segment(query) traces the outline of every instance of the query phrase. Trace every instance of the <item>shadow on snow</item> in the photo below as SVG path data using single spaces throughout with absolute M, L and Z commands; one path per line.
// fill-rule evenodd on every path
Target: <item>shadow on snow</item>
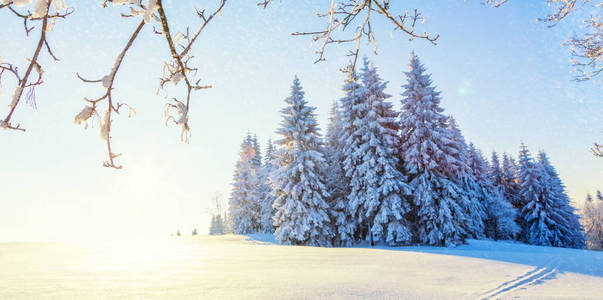
M 392 247 L 384 245 L 379 245 L 372 247 L 362 244 L 352 248 L 374 249 L 391 251 L 416 252 L 446 255 L 467 257 L 498 261 L 532 266 L 536 268 L 524 275 L 535 280 L 548 280 L 552 275 L 550 271 L 557 273 L 570 272 L 593 276 L 603 277 L 603 251 L 598 251 L 529 245 L 513 241 L 468 240 L 467 244 L 454 247 L 408 246 Z M 279 244 L 271 234 L 246 234 L 248 241 L 255 244 Z

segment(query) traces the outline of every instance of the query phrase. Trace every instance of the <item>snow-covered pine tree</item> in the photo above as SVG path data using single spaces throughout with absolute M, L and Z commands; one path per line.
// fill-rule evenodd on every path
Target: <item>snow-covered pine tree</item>
M 477 235 L 477 238 L 481 238 L 485 234 L 492 239 L 492 235 L 487 233 L 492 233 L 494 228 L 496 227 L 496 221 L 493 217 L 490 209 L 493 205 L 492 201 L 496 200 L 493 196 L 492 186 L 488 176 L 488 164 L 481 151 L 475 147 L 473 143 L 470 143 L 468 147 L 467 160 L 472 173 L 472 178 L 468 182 L 465 189 L 469 194 L 473 202 L 476 202 L 480 205 L 475 204 L 468 209 L 471 211 L 481 209 L 481 214 L 475 213 L 472 214 L 477 215 L 469 219 L 471 212 L 467 213 L 469 221 L 468 223 L 475 223 L 475 226 L 481 225 L 481 235 Z M 480 229 L 480 227 L 475 227 L 473 230 Z M 482 223 L 476 223 L 481 220 Z
M 596 195 L 596 196 L 599 201 L 603 201 L 603 195 L 600 190 L 597 190 Z
M 519 194 L 520 189 L 519 182 L 519 170 L 513 158 L 505 153 L 503 153 L 502 170 L 504 190 L 505 194 L 504 195 L 507 200 L 519 211 L 522 207 L 521 202 L 521 198 Z
M 498 155 L 499 154 L 495 151 L 492 152 L 491 160 L 488 171 L 488 175 L 492 184 L 497 187 L 500 187 L 504 192 L 504 180 L 503 171 L 501 167 Z
M 486 205 L 488 218 L 486 222 L 486 235 L 490 238 L 497 240 L 510 240 L 515 239 L 520 234 L 521 230 L 520 226 L 517 224 L 518 212 L 504 197 L 504 193 L 497 187 L 488 188 L 489 196 L 485 199 L 487 199 Z
M 490 167 L 479 149 L 475 148 L 474 144 L 469 144 L 469 156 L 470 165 L 473 171 L 474 178 L 476 178 L 477 186 L 473 189 L 476 193 L 478 198 L 484 205 L 486 217 L 484 219 L 486 237 L 496 240 L 501 239 L 512 239 L 519 233 L 520 229 L 515 220 L 517 217 L 517 210 L 505 199 L 502 190 L 493 184 L 489 171 Z
M 222 229 L 224 234 L 234 233 L 232 232 L 234 232 L 232 228 L 233 228 L 231 220 L 229 216 L 229 214 L 223 214 L 222 217 Z
M 588 248 L 598 250 L 603 249 L 603 198 L 600 198 L 600 191 L 597 191 L 597 201 L 593 201 L 592 196 L 588 193 L 582 210 L 582 217 L 581 219 Z
M 492 161 L 489 167 L 488 176 L 491 185 L 490 189 L 491 193 L 488 200 L 487 211 L 489 218 L 486 225 L 486 236 L 497 240 L 502 239 L 514 239 L 520 233 L 521 229 L 517 224 L 518 212 L 517 210 L 506 197 L 507 193 L 503 173 L 497 153 L 493 150 L 492 157 Z
M 545 245 L 550 245 L 547 226 L 543 223 L 547 220 L 545 209 L 540 202 L 540 194 L 542 190 L 540 178 L 541 176 L 540 171 L 533 159 L 527 147 L 522 143 L 520 147 L 519 158 L 519 170 L 518 174 L 519 186 L 519 190 L 517 202 L 515 205 L 519 210 L 520 215 L 519 224 L 522 229 L 520 239 L 525 242 L 532 244 Z
M 274 233 L 273 220 L 275 212 L 273 206 L 275 197 L 273 192 L 271 183 L 269 179 L 270 174 L 278 168 L 275 161 L 275 149 L 270 138 L 268 141 L 264 158 L 264 163 L 259 175 L 260 179 L 260 190 L 259 194 L 261 195 L 260 200 L 260 219 L 261 231 L 265 233 Z
M 569 199 L 565 194 L 562 184 L 543 152 L 539 156 L 539 162 L 534 162 L 526 146 L 522 144 L 520 152 L 520 194 L 523 207 L 520 214 L 522 224 L 522 240 L 531 244 L 561 247 L 575 247 L 579 248 L 583 246 L 583 240 L 581 236 L 581 226 L 576 224 L 578 220 L 573 215 L 573 210 L 569 204 Z
M 425 69 L 413 52 L 410 59 L 410 70 L 406 72 L 407 82 L 403 87 L 402 111 L 400 115 L 401 142 L 400 157 L 405 164 L 412 191 L 411 195 L 413 210 L 411 223 L 415 224 L 417 242 L 432 245 L 444 245 L 459 244 L 463 242 L 466 236 L 464 225 L 466 219 L 463 207 L 457 201 L 458 195 L 462 193 L 462 188 L 453 180 L 448 177 L 451 165 L 455 165 L 455 159 L 447 150 L 450 137 L 445 116 L 442 114 L 443 110 L 440 106 L 440 93 L 435 90 L 429 75 L 425 73 Z
M 272 173 L 271 177 L 277 197 L 274 203 L 276 213 L 274 218 L 275 236 L 281 243 L 295 245 L 332 246 L 333 231 L 328 214 L 329 207 L 327 200 L 330 196 L 327 190 L 325 171 L 326 166 L 324 156 L 321 152 L 323 147 L 314 113 L 315 108 L 307 105 L 299 80 L 296 75 L 291 88 L 291 95 L 284 100 L 288 106 L 281 111 L 283 118 L 281 125 L 277 132 L 282 138 L 275 142 L 279 147 L 277 154 L 277 158 L 279 169 Z
M 337 220 L 338 241 L 339 239 L 342 246 L 349 246 L 362 238 L 366 228 L 362 228 L 362 224 L 358 221 L 360 217 L 359 207 L 359 203 L 350 203 L 350 199 L 355 198 L 352 194 L 352 188 L 356 183 L 352 182 L 353 172 L 362 162 L 362 152 L 358 151 L 362 143 L 361 127 L 366 125 L 360 122 L 364 116 L 359 114 L 358 109 L 368 105 L 365 103 L 366 93 L 365 89 L 359 84 L 357 75 L 354 70 L 347 69 L 347 77 L 343 87 L 344 97 L 340 99 L 342 127 L 339 141 L 341 146 L 342 164 L 346 184 L 345 199 L 342 203 L 345 205 L 345 220 Z
M 260 207 L 257 195 L 257 173 L 258 169 L 254 164 L 253 160 L 257 153 L 253 147 L 251 135 L 249 133 L 241 145 L 240 157 L 236 164 L 235 173 L 233 177 L 233 187 L 229 203 L 229 218 L 233 231 L 239 234 L 256 232 L 260 230 L 259 221 L 259 217 Z
M 455 180 L 461 188 L 460 192 L 455 198 L 463 208 L 466 216 L 466 220 L 463 225 L 469 237 L 474 238 L 484 238 L 484 222 L 487 218 L 484 206 L 486 201 L 486 195 L 483 186 L 475 175 L 477 170 L 474 169 L 472 163 L 481 163 L 483 161 L 471 160 L 469 149 L 463 136 L 454 118 L 449 115 L 447 122 L 449 134 L 448 153 L 455 159 L 450 162 L 448 168 L 451 179 Z
M 340 152 L 343 146 L 339 140 L 343 128 L 341 112 L 338 106 L 338 101 L 333 101 L 330 112 L 329 121 L 327 128 L 325 139 L 325 148 L 333 150 L 333 152 Z
M 225 234 L 226 232 L 225 223 L 223 219 L 221 214 L 217 214 L 215 217 L 215 224 L 216 222 L 215 229 L 215 234 L 220 235 Z
M 395 124 L 396 113 L 391 109 L 392 105 L 385 100 L 391 96 L 385 93 L 386 84 L 378 75 L 376 69 L 365 57 L 361 75 L 362 83 L 361 88 L 364 92 L 364 97 L 356 99 L 344 113 L 345 120 L 353 122 L 355 131 L 350 134 L 354 139 L 352 143 L 344 146 L 345 167 L 350 183 L 350 193 L 348 198 L 351 211 L 355 213 L 356 221 L 368 231 L 367 236 L 373 246 L 374 240 L 387 242 L 391 245 L 411 242 L 411 233 L 405 214 L 410 210 L 410 206 L 403 197 L 411 192 L 405 181 L 406 177 L 398 170 L 397 146 L 398 134 Z
M 354 221 L 347 215 L 347 203 L 348 185 L 343 168 L 343 146 L 340 140 L 343 128 L 341 113 L 336 101 L 332 105 L 330 113 L 329 123 L 327 128 L 324 152 L 328 167 L 326 171 L 328 187 L 331 195 L 329 202 L 330 209 L 329 212 L 331 221 L 334 226 L 335 233 L 334 246 L 351 246 L 353 239 L 347 225 Z
M 256 134 L 254 134 L 253 137 L 249 136 L 252 147 L 254 153 L 253 154 L 252 163 L 254 167 L 259 170 L 262 166 L 262 158 L 260 146 Z
M 554 229 L 556 237 L 551 242 L 552 246 L 578 248 L 583 248 L 585 245 L 584 237 L 582 233 L 583 229 L 579 221 L 579 217 L 575 212 L 575 208 L 570 205 L 570 200 L 565 191 L 565 187 L 544 151 L 540 151 L 538 155 L 538 164 L 541 170 L 541 184 L 543 188 L 541 196 L 542 202 L 551 203 L 550 215 L 557 225 Z
M 463 179 L 471 177 L 473 172 L 469 164 L 468 157 L 469 148 L 463 135 L 455 119 L 452 115 L 446 117 L 446 122 L 449 136 L 448 140 L 448 150 L 455 159 L 449 163 L 448 172 L 454 177 Z
M 213 214 L 210 223 L 209 234 L 211 235 L 215 235 L 217 230 L 216 223 L 216 216 L 214 215 Z

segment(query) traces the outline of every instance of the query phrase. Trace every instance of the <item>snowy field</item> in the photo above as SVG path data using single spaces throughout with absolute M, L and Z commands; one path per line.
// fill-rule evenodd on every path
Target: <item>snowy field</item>
M 100 242 L 84 244 L 33 243 L 12 243 L 0 244 L 0 299 L 156 299 L 231 299 L 296 299 L 319 298 L 364 299 L 480 299 L 484 298 L 523 299 L 603 299 L 603 252 L 530 246 L 516 243 L 470 240 L 469 244 L 455 248 L 411 247 L 393 248 L 322 248 L 281 246 L 273 244 L 271 236 L 261 235 L 243 236 L 242 235 L 182 237 L 151 241 Z

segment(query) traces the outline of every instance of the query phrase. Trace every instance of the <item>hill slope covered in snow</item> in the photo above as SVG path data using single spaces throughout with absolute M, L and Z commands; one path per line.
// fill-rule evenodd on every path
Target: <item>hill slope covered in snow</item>
M 481 299 L 485 298 L 566 299 L 603 299 L 603 252 L 531 246 L 516 243 L 470 240 L 469 244 L 453 248 L 420 247 L 322 248 L 275 245 L 270 235 L 227 235 L 186 237 L 149 241 L 98 242 L 91 244 L 23 243 L 0 244 L 0 299 L 58 299 L 111 298 L 146 299 L 150 298 L 273 299 L 335 298 L 356 299 L 374 298 L 385 299 Z

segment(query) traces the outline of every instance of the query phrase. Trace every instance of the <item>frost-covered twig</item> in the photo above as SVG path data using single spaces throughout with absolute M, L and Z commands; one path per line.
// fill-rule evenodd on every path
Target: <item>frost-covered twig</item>
M 603 22 L 600 21 L 601 11 L 603 8 L 603 1 L 599 0 L 595 0 L 593 8 L 600 13 L 583 20 L 585 30 L 584 34 L 574 36 L 565 41 L 563 45 L 568 47 L 572 57 L 571 62 L 577 75 L 574 78 L 575 81 L 587 81 L 594 78 L 603 72 L 603 68 L 601 64 L 603 60 Z M 572 13 L 594 2 L 591 0 L 547 0 L 548 5 L 554 7 L 553 12 L 544 17 L 537 20 L 547 23 L 549 27 L 554 27 Z M 486 0 L 486 3 L 498 7 L 509 1 L 507 0 Z
M 603 23 L 599 20 L 603 6 L 603 1 L 599 0 L 599 3 L 594 4 L 594 9 L 600 13 L 583 20 L 585 31 L 583 35 L 575 35 L 564 42 L 563 45 L 568 47 L 572 56 L 571 61 L 577 76 L 573 77 L 575 81 L 587 81 L 599 75 L 603 70 L 601 64 L 603 60 Z M 571 13 L 588 5 L 593 0 L 547 0 L 548 4 L 554 7 L 554 12 L 543 18 L 538 20 L 549 24 L 549 28 L 555 26 L 564 19 Z
M 596 156 L 598 157 L 602 157 L 603 159 L 603 145 L 596 143 L 594 143 L 594 145 L 591 149 L 592 153 Z
M 125 47 L 118 56 L 109 74 L 98 80 L 91 80 L 83 78 L 78 72 L 77 77 L 87 83 L 101 83 L 106 90 L 105 94 L 98 98 L 94 99 L 84 98 L 90 105 L 85 106 L 83 110 L 76 116 L 74 122 L 79 125 L 86 122 L 97 113 L 97 106 L 101 101 L 106 100 L 107 104 L 100 126 L 100 134 L 102 139 L 106 141 L 108 155 L 109 159 L 103 163 L 104 166 L 119 169 L 123 167 L 120 165 L 116 165 L 114 159 L 122 154 L 114 154 L 111 147 L 111 116 L 113 112 L 119 114 L 121 106 L 126 106 L 129 111 L 129 117 L 134 111 L 128 104 L 113 103 L 112 92 L 115 79 L 117 73 L 125 56 L 145 24 L 143 19 L 134 31 Z M 86 123 L 85 128 L 88 128 Z
M 219 7 L 208 17 L 205 16 L 205 11 L 196 11 L 198 16 L 202 19 L 202 23 L 191 39 L 188 29 L 186 35 L 180 32 L 173 36 L 171 33 L 168 20 L 161 0 L 157 0 L 156 4 L 161 24 L 161 33 L 165 38 L 169 48 L 172 58 L 172 62 L 166 62 L 164 66 L 164 73 L 160 81 L 160 88 L 163 89 L 165 83 L 170 82 L 176 85 L 183 79 L 187 88 L 186 103 L 172 97 L 172 103 L 168 103 L 166 107 L 166 125 L 169 120 L 173 120 L 175 124 L 182 127 L 181 136 L 181 141 L 188 142 L 190 129 L 188 122 L 188 113 L 190 109 L 190 101 L 192 91 L 202 89 L 211 88 L 210 84 L 203 86 L 199 84 L 200 80 L 193 84 L 189 78 L 189 74 L 197 70 L 196 68 L 189 67 L 188 63 L 193 57 L 187 54 L 196 40 L 200 33 L 211 20 L 221 11 L 227 0 L 221 0 Z M 187 44 L 183 45 L 179 44 L 180 40 L 185 40 Z M 180 46 L 184 49 L 180 52 L 175 48 Z M 177 116 L 170 114 L 175 108 Z
M 9 111 L 5 118 L 0 121 L 0 128 L 7 129 L 11 129 L 25 132 L 25 128 L 21 128 L 20 124 L 14 125 L 11 120 L 16 109 L 20 103 L 25 88 L 31 87 L 33 93 L 34 87 L 43 83 L 42 76 L 44 72 L 38 62 L 39 55 L 43 47 L 46 46 L 46 50 L 53 59 L 58 60 L 52 52 L 48 42 L 46 34 L 53 27 L 49 20 L 53 22 L 58 18 L 64 18 L 74 11 L 66 8 L 62 0 L 56 0 L 60 2 L 60 6 L 52 0 L 38 0 L 35 5 L 33 12 L 22 13 L 12 6 L 20 7 L 33 1 L 29 0 L 13 1 L 0 0 L 2 4 L 1 8 L 7 7 L 14 15 L 23 20 L 25 31 L 27 36 L 33 29 L 33 27 L 28 27 L 28 22 L 42 20 L 42 25 L 40 31 L 40 37 L 32 57 L 28 59 L 29 63 L 24 75 L 20 76 L 18 68 L 12 64 L 0 62 L 0 69 L 8 71 L 16 77 L 18 83 L 12 95 L 9 105 Z M 38 74 L 36 81 L 29 81 L 33 70 Z M 55 12 L 50 15 L 50 8 L 52 4 Z
M 198 69 L 188 66 L 189 61 L 194 57 L 187 54 L 205 26 L 224 8 L 226 0 L 221 0 L 218 9 L 206 18 L 204 11 L 196 11 L 203 22 L 192 37 L 187 29 L 186 34 L 180 33 L 172 36 L 161 0 L 148 0 L 144 3 L 140 0 L 103 0 L 100 5 L 107 7 L 110 3 L 114 6 L 127 5 L 129 11 L 120 13 L 122 17 L 129 18 L 142 16 L 142 20 L 130 39 L 124 50 L 119 55 L 110 73 L 102 78 L 95 80 L 86 79 L 77 74 L 82 81 L 89 83 L 101 83 L 107 91 L 101 97 L 94 99 L 84 99 L 89 103 L 75 118 L 75 124 L 86 124 L 92 118 L 99 115 L 97 109 L 98 103 L 106 99 L 107 105 L 101 123 L 101 137 L 107 141 L 109 160 L 103 163 L 105 167 L 122 168 L 114 163 L 114 158 L 122 154 L 114 154 L 111 149 L 110 137 L 112 112 L 119 113 L 120 107 L 126 106 L 131 113 L 135 111 L 126 104 L 114 104 L 111 93 L 117 72 L 126 53 L 144 25 L 150 23 L 154 20 L 160 22 L 162 29 L 153 28 L 153 32 L 164 36 L 169 48 L 173 60 L 164 64 L 164 73 L 160 80 L 160 88 L 164 87 L 165 83 L 171 82 L 175 85 L 183 79 L 187 86 L 187 97 L 186 104 L 176 99 L 166 105 L 166 122 L 171 120 L 182 127 L 181 140 L 187 141 L 189 136 L 188 115 L 191 91 L 212 87 L 199 85 L 199 81 L 193 84 L 190 78 L 190 73 L 194 73 Z M 181 52 L 177 51 L 178 46 L 182 48 Z
M 572 56 L 571 62 L 577 75 L 574 77 L 575 81 L 587 81 L 599 75 L 603 70 L 603 23 L 596 17 L 592 17 L 585 21 L 589 30 L 583 37 L 575 36 L 567 40 L 564 45 L 569 47 L 570 52 Z
M 350 66 L 355 69 L 355 64 L 360 50 L 361 42 L 365 37 L 368 44 L 373 44 L 373 51 L 376 52 L 378 47 L 377 41 L 372 26 L 373 17 L 372 13 L 382 16 L 394 25 L 394 30 L 400 30 L 408 36 L 409 40 L 420 39 L 424 39 L 435 45 L 439 35 L 432 35 L 426 32 L 418 33 L 415 27 L 417 23 L 423 21 L 421 13 L 416 9 L 410 14 L 407 10 L 402 14 L 395 15 L 392 11 L 390 5 L 390 0 L 331 0 L 329 10 L 325 12 L 316 12 L 317 17 L 328 19 L 325 29 L 320 31 L 300 32 L 293 32 L 292 35 L 297 36 L 311 36 L 315 42 L 321 41 L 319 48 L 316 52 L 318 57 L 315 63 L 325 60 L 325 52 L 328 45 L 335 44 L 354 43 L 356 48 L 347 55 L 352 57 L 353 64 Z M 357 19 L 360 19 L 351 36 L 336 37 L 335 33 L 339 31 L 344 32 L 355 24 Z M 274 0 L 264 0 L 257 4 L 265 8 Z

